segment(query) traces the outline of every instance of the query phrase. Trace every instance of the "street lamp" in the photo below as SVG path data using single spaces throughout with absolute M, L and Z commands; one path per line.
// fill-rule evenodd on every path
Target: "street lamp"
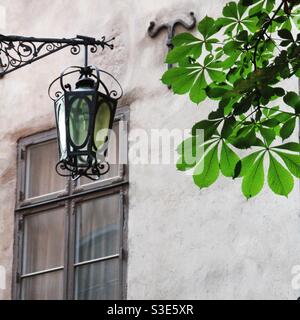
M 100 41 L 93 38 L 78 36 L 72 39 L 42 39 L 0 35 L 0 53 L 4 53 L 6 62 L 2 63 L 2 73 L 0 69 L 0 77 L 4 75 L 69 46 L 72 54 L 79 54 L 81 46 L 84 46 L 85 61 L 83 66 L 68 67 L 62 74 L 51 83 L 48 91 L 50 98 L 54 101 L 54 105 L 58 140 L 59 154 L 60 159 L 56 166 L 56 170 L 59 175 L 68 176 L 75 180 L 83 176 L 96 181 L 110 170 L 110 164 L 105 160 L 110 132 L 112 128 L 118 101 L 123 93 L 119 82 L 109 73 L 88 64 L 88 51 L 95 53 L 98 46 L 104 47 L 114 48 L 104 37 Z M 65 82 L 66 77 L 78 74 L 78 79 L 74 86 Z M 109 90 L 103 80 L 103 76 L 108 76 L 114 85 L 113 89 Z M 52 95 L 52 91 L 58 83 L 61 88 Z
M 57 171 L 60 175 L 66 176 L 70 175 L 74 179 L 85 176 L 91 179 L 97 179 L 102 175 L 108 172 L 109 168 L 109 164 L 104 160 L 107 150 L 110 131 L 112 127 L 118 100 L 117 101 L 116 91 L 109 91 L 106 86 L 101 80 L 101 72 L 98 68 L 90 66 L 83 67 L 73 67 L 68 69 L 57 79 L 50 85 L 49 91 L 56 81 L 60 81 L 62 90 L 53 97 L 55 109 L 59 148 L 60 160 L 56 167 Z M 64 77 L 72 73 L 79 73 L 79 79 L 76 83 L 74 89 L 69 85 L 65 85 L 63 81 Z

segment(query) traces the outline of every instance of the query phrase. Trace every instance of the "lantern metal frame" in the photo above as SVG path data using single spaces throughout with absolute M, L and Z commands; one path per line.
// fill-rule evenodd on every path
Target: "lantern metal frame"
M 62 158 L 61 147 L 59 149 L 61 159 L 56 166 L 56 170 L 59 175 L 66 177 L 71 177 L 74 181 L 84 176 L 92 180 L 97 180 L 108 172 L 110 168 L 109 164 L 105 159 L 107 151 L 109 136 L 109 132 L 103 145 L 98 151 L 94 140 L 95 120 L 99 107 L 99 100 L 105 101 L 110 109 L 110 120 L 108 130 L 112 129 L 114 119 L 118 100 L 122 97 L 123 91 L 119 82 L 109 73 L 94 66 L 87 66 L 83 67 L 77 66 L 72 66 L 63 71 L 61 75 L 50 84 L 48 92 L 50 98 L 54 101 L 58 140 L 60 143 L 61 139 L 58 123 L 57 108 L 57 104 L 60 100 L 64 99 L 65 109 L 66 147 L 66 157 Z M 69 123 L 70 109 L 73 99 L 80 98 L 85 98 L 87 91 L 92 96 L 92 100 L 86 99 L 89 109 L 89 123 L 87 135 L 81 145 L 77 145 L 71 140 Z M 80 91 L 73 91 L 72 85 L 64 81 L 66 77 L 78 73 L 79 75 L 79 81 L 94 83 L 90 90 L 81 92 Z M 110 91 L 101 78 L 101 74 L 108 76 L 117 87 Z M 78 157 L 81 157 L 87 157 L 87 162 L 84 164 L 78 164 Z M 59 83 L 61 91 L 51 92 L 56 83 Z
M 88 65 L 88 54 L 97 52 L 100 46 L 103 51 L 106 47 L 112 50 L 115 46 L 111 43 L 114 38 L 108 40 L 104 37 L 99 40 L 89 37 L 79 35 L 74 38 L 69 39 L 63 38 L 40 38 L 17 36 L 7 36 L 0 34 L 0 78 L 12 72 L 70 46 L 70 54 L 77 55 L 81 52 L 81 48 L 84 47 L 84 66 L 73 66 L 66 69 L 49 86 L 48 93 L 51 99 L 56 103 L 61 99 L 68 99 L 74 92 L 70 83 L 65 83 L 65 77 L 79 73 L 79 82 L 92 83 L 91 90 L 93 93 L 93 101 L 89 103 L 90 111 L 88 132 L 86 140 L 80 147 L 72 143 L 69 127 L 68 114 L 65 115 L 67 151 L 67 157 L 62 157 L 61 150 L 61 146 L 59 146 L 60 160 L 56 166 L 56 170 L 59 175 L 66 177 L 71 177 L 74 181 L 84 176 L 92 180 L 97 180 L 109 171 L 110 165 L 105 159 L 109 137 L 108 135 L 104 144 L 101 149 L 102 154 L 99 152 L 94 144 L 94 130 L 96 113 L 97 103 L 96 99 L 100 97 L 108 104 L 111 112 L 109 127 L 108 130 L 112 128 L 113 123 L 118 100 L 122 97 L 123 91 L 119 82 L 109 73 L 94 66 Z M 103 81 L 102 76 L 108 76 L 116 88 L 109 90 Z M 87 163 L 81 166 L 77 160 L 80 155 L 87 157 Z M 60 145 L 61 140 L 58 123 L 57 113 L 55 112 L 57 126 L 58 142 Z M 58 82 L 61 88 L 52 95 L 52 90 Z M 79 150 L 86 146 L 87 148 L 84 153 Z M 81 95 L 77 90 L 76 95 Z M 72 150 L 69 148 L 72 144 Z M 64 110 L 68 112 L 71 110 Z

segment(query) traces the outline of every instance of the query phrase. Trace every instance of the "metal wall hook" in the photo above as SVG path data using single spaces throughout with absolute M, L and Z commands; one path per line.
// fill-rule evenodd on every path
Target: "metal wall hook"
M 190 23 L 187 22 L 181 19 L 177 19 L 173 21 L 159 25 L 158 25 L 153 21 L 151 21 L 148 30 L 148 34 L 151 38 L 155 38 L 162 30 L 166 29 L 168 35 L 166 44 L 169 50 L 170 51 L 173 47 L 172 41 L 175 35 L 176 29 L 176 27 L 180 25 L 184 27 L 184 28 L 188 30 L 192 30 L 196 25 L 197 20 L 194 14 L 194 12 L 190 12 L 189 14 L 192 20 Z M 168 64 L 168 69 L 170 69 L 174 66 L 172 64 Z

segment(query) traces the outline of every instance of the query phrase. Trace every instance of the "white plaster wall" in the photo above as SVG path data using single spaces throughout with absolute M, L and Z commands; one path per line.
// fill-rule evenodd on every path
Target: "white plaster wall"
M 130 164 L 128 294 L 130 299 L 296 299 L 300 293 L 293 290 L 291 284 L 291 268 L 300 263 L 300 234 L 299 201 L 300 191 L 297 182 L 294 192 L 288 199 L 275 197 L 266 187 L 262 195 L 251 201 L 246 201 L 240 192 L 240 183 L 221 178 L 211 189 L 199 191 L 190 177 L 177 172 L 173 165 L 139 166 Z M 123 103 L 130 105 L 130 129 L 143 128 L 149 131 L 155 128 L 189 128 L 210 111 L 211 103 L 202 104 L 198 107 L 190 103 L 187 97 L 174 96 L 159 80 L 165 69 L 163 62 L 166 51 L 164 46 L 165 34 L 153 40 L 146 33 L 149 21 L 155 19 L 160 22 L 175 18 L 193 10 L 199 20 L 206 15 L 218 15 L 226 0 L 190 0 L 186 1 L 174 0 L 63 0 L 9 0 L 0 0 L 0 6 L 6 7 L 6 25 L 0 33 L 56 37 L 71 37 L 80 34 L 98 37 L 102 34 L 116 36 L 116 48 L 112 53 L 108 50 L 93 57 L 92 62 L 115 74 L 122 84 L 125 92 Z M 52 105 L 47 96 L 48 83 L 67 66 L 81 62 L 81 57 L 74 57 L 63 51 L 8 76 L 0 82 L 0 263 L 7 271 L 7 290 L 0 290 L 0 299 L 10 299 L 13 250 L 13 231 L 16 177 L 16 143 L 19 138 L 54 126 Z M 292 81 L 287 85 L 296 90 L 297 82 Z

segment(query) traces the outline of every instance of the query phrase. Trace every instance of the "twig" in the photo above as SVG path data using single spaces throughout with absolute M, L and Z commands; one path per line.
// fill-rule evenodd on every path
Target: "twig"
M 273 15 L 265 24 L 262 29 L 259 37 L 254 47 L 254 69 L 257 70 L 257 55 L 258 47 L 260 43 L 267 31 L 269 27 L 270 26 L 277 15 L 282 8 L 285 2 L 286 1 L 282 1 L 282 2 L 276 10 Z

